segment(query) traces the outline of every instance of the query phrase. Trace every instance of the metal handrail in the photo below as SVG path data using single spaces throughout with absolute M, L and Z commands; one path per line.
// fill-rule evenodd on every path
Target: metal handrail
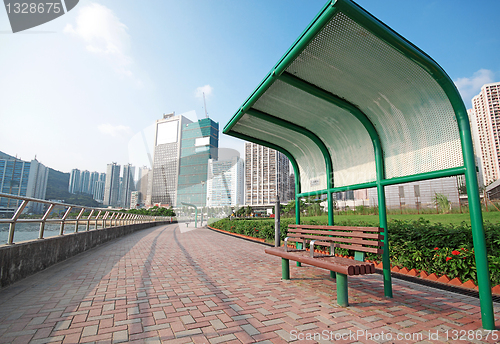
M 128 213 L 124 213 L 120 211 L 106 208 L 100 208 L 56 202 L 2 193 L 0 193 L 0 198 L 8 198 L 22 201 L 15 211 L 13 216 L 9 219 L 0 219 L 0 224 L 5 223 L 10 224 L 7 245 L 14 245 L 14 236 L 15 228 L 17 223 L 40 223 L 40 227 L 38 239 L 44 239 L 45 223 L 60 223 L 60 229 L 59 234 L 64 236 L 64 229 L 66 224 L 75 224 L 74 233 L 78 233 L 78 225 L 85 224 L 85 231 L 91 231 L 91 223 L 95 230 L 124 225 L 162 221 L 167 221 L 172 222 L 173 217 L 144 215 Z M 30 201 L 48 205 L 47 209 L 40 218 L 19 218 Z M 67 208 L 62 218 L 49 218 L 49 216 L 56 206 Z M 91 211 L 87 217 L 83 216 L 86 211 Z M 76 218 L 70 218 L 70 214 L 75 214 Z M 71 211 L 80 209 L 76 214 Z

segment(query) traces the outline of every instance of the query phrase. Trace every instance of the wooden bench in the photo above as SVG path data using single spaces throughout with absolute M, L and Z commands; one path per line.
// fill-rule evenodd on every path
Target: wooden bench
M 374 264 L 365 262 L 365 253 L 383 254 L 383 228 L 375 227 L 357 227 L 335 226 L 303 225 L 291 224 L 288 229 L 288 236 L 285 240 L 285 245 L 281 247 L 267 248 L 265 252 L 282 258 L 282 279 L 286 280 L 290 279 L 289 260 L 296 261 L 298 267 L 302 263 L 330 270 L 331 277 L 336 278 L 337 292 L 337 301 L 340 306 L 348 306 L 347 276 L 369 274 L 376 272 Z M 354 259 L 340 257 L 335 255 L 335 248 L 341 248 L 354 251 Z M 322 246 L 328 248 L 329 254 L 319 254 L 314 251 L 314 246 Z M 288 248 L 289 242 L 296 242 L 295 248 Z M 306 249 L 309 244 L 309 253 Z

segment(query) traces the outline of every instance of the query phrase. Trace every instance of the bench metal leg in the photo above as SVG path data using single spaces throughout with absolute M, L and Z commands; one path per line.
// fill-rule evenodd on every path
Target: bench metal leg
M 336 272 L 332 271 L 330 271 L 330 278 L 335 279 L 336 279 Z
M 347 307 L 348 305 L 348 294 L 347 279 L 347 275 L 339 273 L 338 272 L 336 277 L 337 293 L 337 302 L 339 306 L 343 307 Z
M 303 249 L 303 243 L 297 243 L 297 249 Z M 300 262 L 296 262 L 296 266 L 299 267 L 301 267 L 301 263 Z
M 284 258 L 282 258 L 282 279 L 285 280 L 289 280 L 290 278 L 289 260 Z

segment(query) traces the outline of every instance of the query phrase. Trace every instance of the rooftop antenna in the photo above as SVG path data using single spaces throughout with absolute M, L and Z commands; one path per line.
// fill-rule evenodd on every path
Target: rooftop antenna
M 203 92 L 204 107 L 206 118 L 208 118 L 208 114 L 206 106 L 205 93 Z

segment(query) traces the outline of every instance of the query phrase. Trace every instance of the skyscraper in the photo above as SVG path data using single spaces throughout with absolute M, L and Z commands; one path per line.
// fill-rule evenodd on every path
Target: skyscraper
M 79 169 L 72 169 L 70 174 L 70 178 L 69 182 L 68 191 L 73 194 L 81 192 L 81 173 Z
M 245 145 L 245 205 L 258 206 L 271 205 L 276 202 L 276 196 L 278 192 L 281 203 L 287 201 L 290 194 L 288 191 L 289 187 L 289 159 L 282 153 L 274 150 L 254 143 L 246 142 Z
M 105 188 L 106 174 L 104 173 L 100 173 L 98 179 L 94 184 L 93 199 L 99 202 L 103 203 L 104 199 L 104 192 Z
M 200 206 L 204 206 L 206 201 L 206 188 L 208 160 L 213 158 L 217 160 L 218 136 L 218 124 L 209 118 L 201 119 L 195 123 L 182 116 L 173 114 L 165 114 L 162 119 L 156 121 L 155 151 L 154 155 L 153 172 L 151 187 L 151 204 L 159 203 L 169 206 L 180 206 L 182 201 Z
M 99 173 L 97 172 L 92 172 L 90 175 L 89 187 L 88 194 L 93 195 L 94 193 L 95 188 L 95 184 L 99 179 Z
M 217 160 L 218 156 L 218 123 L 209 118 L 205 118 L 192 123 L 186 124 L 182 129 L 181 151 L 179 175 L 177 189 L 177 200 L 176 205 L 180 206 L 182 202 L 193 204 L 202 207 L 206 205 L 206 192 L 208 168 L 208 162 L 211 158 Z
M 135 173 L 135 167 L 130 164 L 123 166 L 123 173 L 121 187 L 121 201 L 120 203 L 122 207 L 127 209 L 130 208 L 131 194 L 132 191 L 135 191 L 134 177 Z M 134 206 L 135 209 L 135 203 Z
M 228 160 L 216 161 L 212 159 L 208 160 L 207 200 L 207 206 L 212 207 L 244 205 L 244 164 L 243 160 L 236 156 L 235 156 Z
M 120 175 L 120 166 L 115 163 L 107 165 L 106 179 L 105 181 L 104 196 L 103 205 L 108 206 L 117 207 L 119 204 L 119 197 Z
M 479 153 L 483 173 L 484 183 L 487 185 L 499 179 L 500 177 L 500 146 L 499 142 L 500 138 L 500 82 L 483 85 L 480 93 L 472 99 L 473 108 L 469 112 L 473 135 L 475 138 L 475 144 L 476 152 Z
M 156 121 L 154 158 L 153 167 L 153 176 L 151 184 L 151 204 L 164 204 L 168 206 L 175 206 L 177 197 L 177 186 L 180 163 L 182 128 L 187 124 L 192 122 L 185 117 L 173 114 L 164 114 L 162 119 Z
M 80 177 L 81 187 L 80 192 L 85 194 L 89 194 L 90 192 L 90 172 L 87 170 L 81 172 Z

